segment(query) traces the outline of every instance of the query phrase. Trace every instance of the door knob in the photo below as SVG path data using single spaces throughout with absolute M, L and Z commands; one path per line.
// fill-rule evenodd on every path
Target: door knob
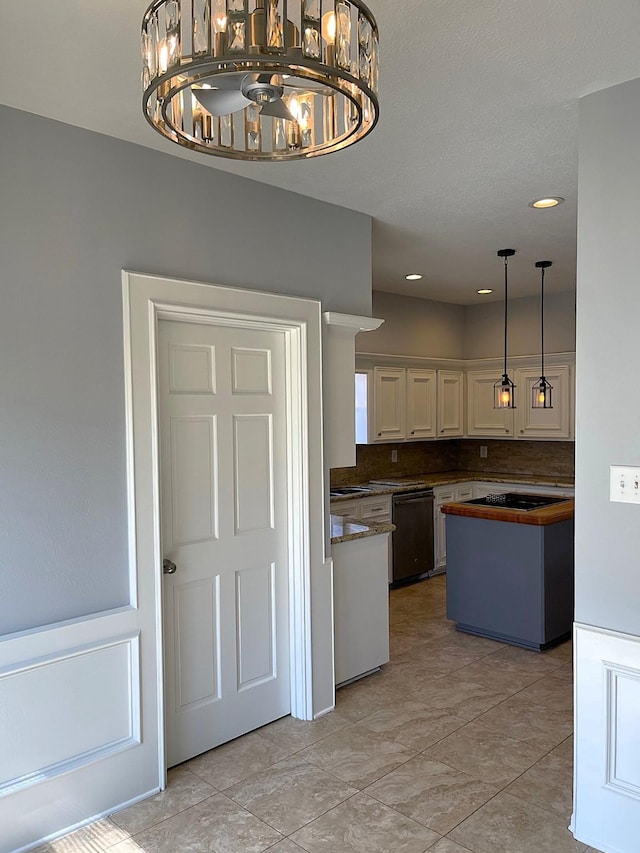
M 177 567 L 175 563 L 170 560 L 165 558 L 163 561 L 163 574 L 173 574 L 177 572 Z

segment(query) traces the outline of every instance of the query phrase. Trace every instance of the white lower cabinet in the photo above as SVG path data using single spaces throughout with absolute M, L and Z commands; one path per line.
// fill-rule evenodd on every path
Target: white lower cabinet
M 339 685 L 364 675 L 378 668 L 389 661 L 389 618 L 386 558 L 390 533 L 334 544 L 332 551 L 334 578 L 335 683 Z
M 373 521 L 392 522 L 392 495 L 379 495 L 365 498 L 331 502 L 330 507 L 330 514 L 358 519 L 368 522 Z M 392 538 L 389 534 L 387 546 L 388 556 L 387 564 L 388 582 L 392 583 L 393 563 Z
M 468 483 L 434 488 L 434 544 L 435 556 L 434 563 L 436 571 L 444 571 L 446 567 L 446 515 L 441 512 L 441 507 L 447 503 L 468 500 L 473 497 L 473 483 Z

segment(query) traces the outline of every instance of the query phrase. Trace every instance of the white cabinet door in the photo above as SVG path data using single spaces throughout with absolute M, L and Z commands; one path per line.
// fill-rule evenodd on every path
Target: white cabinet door
M 494 409 L 494 384 L 499 379 L 498 371 L 481 370 L 483 371 L 468 371 L 467 376 L 467 435 L 471 436 L 492 437 L 496 438 L 514 436 L 514 410 Z
M 378 442 L 403 440 L 406 436 L 406 370 L 402 368 L 382 368 L 374 367 L 374 394 L 375 426 L 374 441 Z
M 436 570 L 446 568 L 446 516 L 440 511 L 443 504 L 455 501 L 455 488 L 450 486 L 434 489 L 434 565 Z
M 437 391 L 437 374 L 435 370 L 417 369 L 409 368 L 407 372 L 407 427 L 406 432 L 408 440 L 416 440 L 435 437 L 437 413 L 436 409 Z
M 464 403 L 464 375 L 462 371 L 439 370 L 438 375 L 438 391 L 437 398 L 438 422 L 437 433 L 439 437 L 462 436 L 464 432 L 464 419 L 463 415 Z
M 537 438 L 568 439 L 572 437 L 572 424 L 571 371 L 568 365 L 545 369 L 545 374 L 553 389 L 552 393 L 553 409 L 535 409 L 531 406 L 533 387 L 540 377 L 540 370 L 536 368 L 522 368 L 515 371 L 516 393 L 516 410 L 517 438 Z

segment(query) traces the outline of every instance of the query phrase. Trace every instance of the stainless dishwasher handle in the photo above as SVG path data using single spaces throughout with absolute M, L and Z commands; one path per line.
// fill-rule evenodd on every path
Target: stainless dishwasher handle
M 421 503 L 431 501 L 433 501 L 433 497 L 427 496 L 429 497 L 424 497 L 404 500 L 396 501 L 396 505 L 402 505 L 416 503 Z

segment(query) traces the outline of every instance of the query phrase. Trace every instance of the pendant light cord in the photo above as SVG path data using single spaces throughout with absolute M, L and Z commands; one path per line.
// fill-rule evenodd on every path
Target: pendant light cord
M 545 270 L 543 266 L 541 270 L 541 372 L 541 378 L 545 378 L 544 359 L 544 288 Z
M 507 376 L 507 328 L 508 310 L 507 306 L 508 302 L 508 295 L 507 291 L 508 287 L 508 274 L 507 270 L 508 264 L 508 259 L 505 255 L 504 262 L 505 294 L 504 321 L 504 375 Z

